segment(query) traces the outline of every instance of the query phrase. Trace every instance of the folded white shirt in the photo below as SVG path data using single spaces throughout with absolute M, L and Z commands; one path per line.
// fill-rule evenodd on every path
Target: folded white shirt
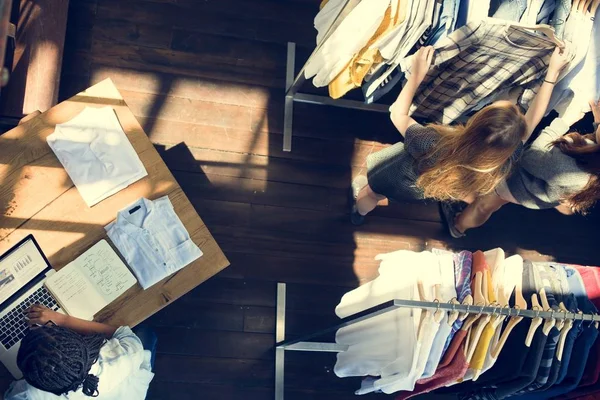
M 189 234 L 179 218 L 176 214 L 168 197 L 164 196 L 154 201 L 142 198 L 120 211 L 115 220 L 105 227 L 107 234 L 129 265 L 136 276 L 141 286 L 146 289 L 155 284 L 169 275 L 176 272 L 203 255 L 202 251 L 198 247 L 191 239 Z
M 86 107 L 82 112 L 68 122 L 56 125 L 55 131 L 47 137 L 47 142 L 65 169 L 86 203 L 90 207 L 142 178 L 147 176 L 147 172 L 124 132 L 112 107 L 94 108 Z

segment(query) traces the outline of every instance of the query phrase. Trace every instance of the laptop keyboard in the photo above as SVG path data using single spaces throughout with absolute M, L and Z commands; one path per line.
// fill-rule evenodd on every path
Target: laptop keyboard
M 25 312 L 31 305 L 40 304 L 56 311 L 59 307 L 55 300 L 44 286 L 42 286 L 4 316 L 0 318 L 0 343 L 7 349 L 9 349 L 21 340 L 27 333 L 29 328 L 25 316 Z

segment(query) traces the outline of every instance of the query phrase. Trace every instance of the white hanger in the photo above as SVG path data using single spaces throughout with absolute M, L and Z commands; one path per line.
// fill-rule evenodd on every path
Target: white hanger
M 482 333 L 485 327 L 491 319 L 491 315 L 487 314 L 485 315 L 479 314 L 477 322 L 475 326 L 471 330 L 469 345 L 466 354 L 466 361 L 470 362 L 474 353 Z M 476 282 L 475 287 L 475 297 L 476 305 L 482 305 L 482 307 L 489 304 L 489 300 L 487 295 L 488 281 L 490 277 L 489 271 L 485 271 L 488 273 L 477 272 L 475 278 Z
M 523 29 L 541 32 L 558 47 L 562 49 L 565 47 L 565 43 L 561 40 L 556 37 L 554 28 L 552 26 L 545 24 L 529 25 L 511 21 L 496 18 L 488 17 L 487 22 L 498 25 L 504 25 L 522 28 Z
M 560 332 L 557 347 L 556 357 L 560 361 L 562 360 L 562 356 L 566 339 L 569 332 L 573 326 L 573 320 L 569 319 L 570 320 L 563 321 L 563 326 Z M 559 306 L 562 312 L 566 314 L 568 311 L 562 301 Z
M 554 313 L 554 311 L 550 306 L 548 302 L 545 288 L 542 288 L 539 293 L 541 302 L 543 309 L 547 311 L 552 312 L 552 316 Z M 542 330 L 543 334 L 547 336 L 552 328 L 555 326 L 556 320 L 556 319 L 552 317 L 550 318 L 545 320 Z
M 530 327 L 525 340 L 525 345 L 530 348 L 535 333 L 537 329 L 543 322 L 543 318 L 537 316 L 532 319 Z M 540 312 L 542 311 L 542 306 L 541 308 L 536 292 L 531 297 L 531 305 L 532 305 L 531 309 Z
M 520 310 L 527 309 L 528 305 L 523 295 L 522 290 L 522 278 L 517 280 L 515 288 L 515 308 L 517 308 L 517 314 L 511 317 L 500 338 L 497 344 L 491 353 L 492 357 L 497 358 L 504 346 L 509 336 L 512 331 L 523 319 L 520 315 Z

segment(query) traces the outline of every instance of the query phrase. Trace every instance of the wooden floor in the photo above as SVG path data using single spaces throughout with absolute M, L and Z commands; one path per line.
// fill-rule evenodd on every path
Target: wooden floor
M 156 375 L 150 390 L 149 399 L 229 399 L 264 400 L 273 398 L 276 282 L 288 282 L 288 335 L 312 331 L 337 320 L 332 311 L 343 293 L 377 276 L 376 254 L 402 249 L 420 250 L 440 245 L 456 249 L 485 249 L 500 246 L 510 253 L 519 252 L 535 259 L 548 258 L 583 264 L 600 264 L 597 253 L 599 213 L 588 217 L 563 217 L 554 212 L 531 211 L 508 205 L 484 226 L 461 241 L 450 240 L 440 220 L 437 205 L 394 204 L 378 209 L 363 227 L 355 228 L 348 221 L 347 190 L 353 176 L 364 170 L 366 155 L 400 139 L 386 115 L 310 105 L 295 105 L 293 152 L 282 152 L 283 106 L 287 40 L 298 42 L 300 57 L 306 57 L 314 41 L 313 20 L 319 0 L 71 0 L 61 91 L 63 99 L 107 77 L 111 77 L 230 260 L 232 266 L 147 321 L 159 335 Z M 287 355 L 286 399 L 349 399 L 360 382 L 355 379 L 337 379 L 332 371 L 335 355 L 295 354 Z M 384 398 L 377 394 L 366 398 Z

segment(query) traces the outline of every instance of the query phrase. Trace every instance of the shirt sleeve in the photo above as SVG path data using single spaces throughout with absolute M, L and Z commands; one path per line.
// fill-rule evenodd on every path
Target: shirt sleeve
M 27 393 L 29 386 L 25 380 L 19 380 L 12 383 L 7 391 L 5 392 L 4 397 L 5 400 L 31 400 Z
M 425 127 L 420 124 L 416 123 L 408 127 L 405 136 L 405 146 L 407 151 L 415 158 L 421 157 L 429 152 L 439 140 L 439 133 L 430 127 Z
M 560 118 L 555 118 L 550 125 L 542 131 L 536 140 L 532 143 L 531 148 L 541 150 L 548 152 L 551 148 L 549 146 L 552 142 L 558 139 L 568 132 L 569 126 Z

